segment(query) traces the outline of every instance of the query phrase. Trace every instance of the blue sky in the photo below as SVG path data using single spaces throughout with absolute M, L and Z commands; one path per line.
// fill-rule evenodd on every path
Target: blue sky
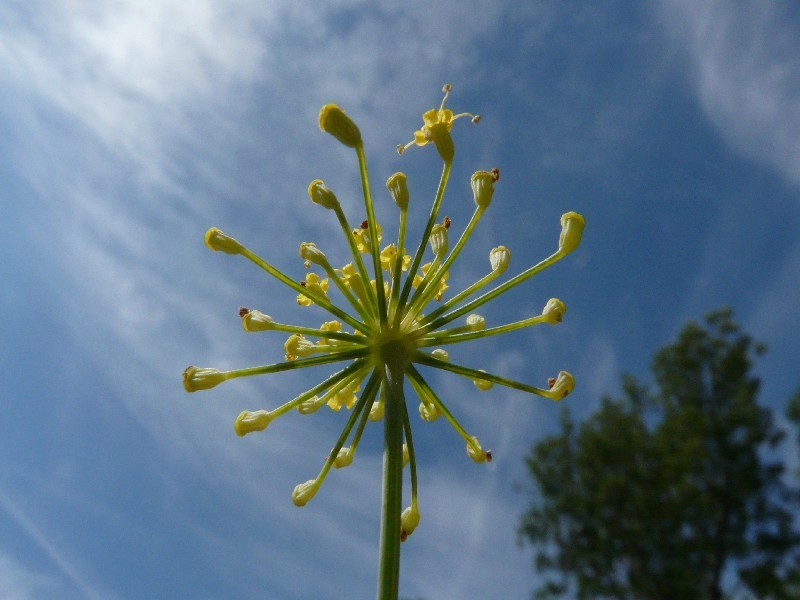
M 443 210 L 462 228 L 471 214 L 470 173 L 499 166 L 502 174 L 493 204 L 451 273 L 454 290 L 485 274 L 489 248 L 503 243 L 512 250 L 511 275 L 553 252 L 563 211 L 578 210 L 588 222 L 579 251 L 484 310 L 490 325 L 534 315 L 552 295 L 569 307 L 564 324 L 485 340 L 450 352 L 457 362 L 539 385 L 562 368 L 574 373 L 578 386 L 567 402 L 577 416 L 595 409 L 602 394 L 617 392 L 622 371 L 645 376 L 651 355 L 689 320 L 727 303 L 747 330 L 770 347 L 757 369 L 764 380 L 762 400 L 780 413 L 797 385 L 800 241 L 800 13 L 791 3 L 668 0 L 649 2 L 356 2 L 173 0 L 95 3 L 16 0 L 0 6 L 0 198 L 3 220 L 0 302 L 0 596 L 18 598 L 363 598 L 374 594 L 378 530 L 381 427 L 370 428 L 352 467 L 332 473 L 314 500 L 301 510 L 290 502 L 293 486 L 314 476 L 342 426 L 344 413 L 289 414 L 263 433 L 238 439 L 231 424 L 241 410 L 275 407 L 316 382 L 325 371 L 240 380 L 191 396 L 181 388 L 180 374 L 188 363 L 232 369 L 281 359 L 283 337 L 243 333 L 237 307 L 258 308 L 284 322 L 317 326 L 324 313 L 296 307 L 293 294 L 244 261 L 207 251 L 201 239 L 208 226 L 219 226 L 289 273 L 302 276 L 297 244 L 314 240 L 335 260 L 347 251 L 330 215 L 307 202 L 306 186 L 319 177 L 335 189 L 352 221 L 362 215 L 355 158 L 316 126 L 319 106 L 336 101 L 358 122 L 365 138 L 379 221 L 391 233 L 398 218 L 381 182 L 398 169 L 408 173 L 412 195 L 412 237 L 420 233 L 438 178 L 439 161 L 431 147 L 396 155 L 394 145 L 410 140 L 422 112 L 439 103 L 442 83 L 453 83 L 450 107 L 484 115 L 478 127 L 462 122 L 453 130 L 458 155 Z M 559 406 L 501 388 L 479 395 L 468 381 L 435 373 L 429 378 L 455 413 L 495 453 L 492 465 L 476 465 L 465 456 L 462 442 L 443 421 L 415 424 L 423 522 L 403 549 L 401 593 L 433 599 L 526 598 L 536 583 L 530 550 L 516 545 L 515 527 L 530 492 L 522 460 L 531 443 L 555 429 Z

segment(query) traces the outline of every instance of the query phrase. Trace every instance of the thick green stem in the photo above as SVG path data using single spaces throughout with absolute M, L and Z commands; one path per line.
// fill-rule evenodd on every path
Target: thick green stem
M 385 405 L 384 410 L 384 428 L 383 493 L 381 523 L 378 587 L 377 600 L 397 600 L 399 583 L 402 494 L 404 399 L 403 385 L 406 358 L 403 352 L 394 353 L 387 348 L 384 364 Z

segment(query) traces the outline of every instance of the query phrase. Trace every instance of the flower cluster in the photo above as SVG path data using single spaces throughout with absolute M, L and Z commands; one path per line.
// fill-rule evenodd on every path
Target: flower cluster
M 245 257 L 296 292 L 299 305 L 320 307 L 334 318 L 314 328 L 283 324 L 256 309 L 239 309 L 246 332 L 274 331 L 287 333 L 284 362 L 224 372 L 209 368 L 188 367 L 183 374 L 184 387 L 189 392 L 208 389 L 230 379 L 325 364 L 344 363 L 343 367 L 298 396 L 271 410 L 242 411 L 234 423 L 239 436 L 266 429 L 274 419 L 292 410 L 308 415 L 327 405 L 333 411 L 348 410 L 348 420 L 317 477 L 295 487 L 292 497 L 295 504 L 302 507 L 315 495 L 330 469 L 350 466 L 368 421 L 385 420 L 385 435 L 410 469 L 411 503 L 400 516 L 402 540 L 413 532 L 419 521 L 416 470 L 410 422 L 402 384 L 407 378 L 419 401 L 418 412 L 423 421 L 433 421 L 443 416 L 463 439 L 469 458 L 478 463 L 492 460 L 491 450 L 484 449 L 476 437 L 465 430 L 418 370 L 419 365 L 451 372 L 472 380 L 477 390 L 486 391 L 498 384 L 559 401 L 573 391 L 574 379 L 566 370 L 549 379 L 547 387 L 537 387 L 451 362 L 445 346 L 541 324 L 560 324 L 567 308 L 558 298 L 548 299 L 539 314 L 513 323 L 490 327 L 476 309 L 570 254 L 578 247 L 584 226 L 584 217 L 572 211 L 563 215 L 556 250 L 544 260 L 486 291 L 487 287 L 506 272 L 512 254 L 502 245 L 489 251 L 490 272 L 447 300 L 449 270 L 486 210 L 490 207 L 500 171 L 478 171 L 470 178 L 475 206 L 473 215 L 454 244 L 450 243 L 450 219 L 437 222 L 455 151 L 450 133 L 453 122 L 466 115 L 476 124 L 480 117 L 467 113 L 455 114 L 444 106 L 451 87 L 447 85 L 440 106 L 424 113 L 422 126 L 409 144 L 397 147 L 400 153 L 413 145 L 434 144 L 443 162 L 443 171 L 424 232 L 413 257 L 405 252 L 409 195 L 406 174 L 394 173 L 385 184 L 400 213 L 398 241 L 381 247 L 382 232 L 374 213 L 361 134 L 355 123 L 335 104 L 323 106 L 319 119 L 320 128 L 357 152 L 367 217 L 358 227 L 352 228 L 335 194 L 319 179 L 308 186 L 310 201 L 334 213 L 352 253 L 352 262 L 335 269 L 317 244 L 303 241 L 298 250 L 306 268 L 316 269 L 297 282 L 215 227 L 207 231 L 204 242 L 213 250 Z M 329 298 L 334 286 L 350 310 L 344 310 Z M 446 327 L 463 316 L 464 324 Z M 422 262 L 430 245 L 430 261 Z M 402 478 L 402 465 L 396 460 Z

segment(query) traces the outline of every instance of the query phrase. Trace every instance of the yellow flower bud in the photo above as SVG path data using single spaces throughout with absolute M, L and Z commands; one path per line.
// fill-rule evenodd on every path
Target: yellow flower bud
M 294 504 L 299 507 L 303 506 L 314 497 L 319 487 L 316 479 L 314 479 L 298 485 L 293 489 L 292 498 Z
M 243 327 L 246 331 L 251 332 L 270 330 L 274 329 L 274 320 L 269 316 L 257 310 L 243 310 L 239 313 L 242 314 L 242 321 Z
M 491 450 L 484 451 L 481 447 L 476 436 L 470 437 L 471 443 L 468 442 L 466 446 L 467 452 L 470 458 L 476 463 L 491 462 L 492 459 Z
M 550 389 L 547 396 L 555 400 L 561 400 L 570 394 L 573 390 L 575 386 L 574 377 L 569 372 L 561 371 L 555 379 L 550 382 Z
M 221 251 L 230 254 L 240 254 L 245 248 L 236 240 L 226 235 L 219 228 L 213 227 L 206 232 L 204 240 L 206 245 L 213 251 Z
M 190 392 L 211 389 L 226 380 L 225 374 L 213 368 L 201 368 L 193 366 L 188 366 L 183 373 L 183 384 L 186 391 Z
M 566 308 L 563 302 L 556 298 L 550 298 L 542 311 L 542 315 L 549 324 L 554 325 L 561 322 L 566 310 Z
M 349 447 L 342 447 L 339 451 L 336 457 L 333 462 L 333 466 L 337 469 L 349 466 L 351 464 L 352 464 L 354 453 L 351 452 Z
M 491 249 L 489 258 L 492 271 L 501 274 L 505 271 L 510 261 L 511 253 L 504 245 Z
M 323 106 L 319 114 L 319 125 L 320 129 L 332 135 L 343 144 L 349 147 L 355 147 L 359 145 L 362 139 L 359 129 L 353 121 L 336 104 L 328 104 Z
M 421 402 L 418 408 L 420 416 L 424 421 L 429 422 L 433 422 L 441 415 L 437 408 L 433 403 L 427 404 Z
M 330 189 L 326 187 L 322 180 L 317 179 L 311 182 L 308 188 L 308 192 L 309 196 L 313 202 L 327 209 L 333 209 L 339 205 L 338 200 L 335 195 Z
M 439 348 L 432 351 L 431 354 L 434 358 L 436 358 L 445 362 L 449 362 L 449 353 L 443 349 Z
M 561 223 L 562 229 L 559 240 L 559 252 L 563 254 L 567 254 L 575 250 L 578 246 L 580 242 L 585 223 L 584 217 L 575 212 L 567 212 L 561 218 Z
M 235 422 L 235 430 L 237 435 L 241 437 L 253 431 L 261 431 L 267 428 L 272 419 L 270 413 L 263 410 L 253 412 L 247 411 L 240 413 Z
M 435 224 L 432 228 L 429 239 L 434 255 L 441 259 L 448 252 L 448 229 L 443 225 L 439 224 Z
M 327 264 L 327 259 L 324 253 L 316 247 L 315 243 L 307 242 L 301 242 L 299 251 L 300 257 L 305 261 L 321 265 Z
M 396 204 L 400 208 L 401 212 L 407 210 L 409 198 L 409 194 L 407 186 L 407 179 L 405 174 L 401 172 L 398 172 L 394 174 L 387 180 L 386 185 Z
M 483 391 L 487 391 L 493 388 L 493 382 L 487 380 L 481 379 L 472 379 L 473 383 L 478 390 Z M 485 370 L 480 369 L 481 372 L 485 372 Z
M 471 176 L 471 186 L 473 191 L 474 199 L 476 206 L 483 209 L 487 208 L 490 204 L 493 196 L 495 179 L 494 175 L 487 171 L 478 171 Z
M 372 404 L 368 418 L 373 422 L 378 421 L 383 418 L 384 410 L 384 403 L 382 398 L 376 401 Z
M 480 315 L 476 314 L 470 314 L 466 319 L 466 323 L 470 331 L 474 332 L 478 331 L 482 331 L 486 325 L 485 318 Z
M 405 541 L 409 535 L 411 535 L 418 525 L 420 521 L 420 515 L 415 504 L 413 504 L 402 511 L 401 518 L 401 541 Z
M 291 335 L 287 340 L 284 345 L 287 360 L 293 360 L 299 357 L 306 357 L 312 355 L 316 350 L 315 344 L 300 334 L 295 333 Z
M 316 395 L 298 404 L 296 408 L 299 413 L 305 415 L 312 414 L 318 410 L 321 406 L 319 397 Z

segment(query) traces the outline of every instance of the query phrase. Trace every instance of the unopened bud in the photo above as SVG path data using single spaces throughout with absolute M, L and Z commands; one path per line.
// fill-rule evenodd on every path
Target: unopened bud
M 493 388 L 493 382 L 483 379 L 476 378 L 472 380 L 476 388 L 482 391 L 487 391 Z M 480 372 L 486 372 L 481 369 Z
M 542 311 L 542 315 L 549 324 L 554 325 L 561 322 L 566 311 L 566 308 L 563 302 L 556 298 L 550 298 Z
M 299 252 L 301 258 L 305 261 L 321 265 L 327 264 L 327 259 L 324 253 L 316 247 L 315 243 L 307 242 L 301 243 Z
M 309 196 L 313 202 L 327 209 L 333 209 L 340 204 L 334 193 L 324 184 L 322 180 L 313 180 L 308 188 L 308 192 Z
M 292 360 L 298 357 L 306 357 L 312 355 L 316 350 L 315 344 L 300 334 L 292 334 L 287 340 L 284 345 L 287 360 Z
M 490 205 L 494 190 L 494 184 L 496 180 L 492 173 L 485 171 L 478 171 L 473 174 L 471 178 L 471 185 L 473 192 L 475 204 L 478 208 L 485 209 Z
M 432 422 L 436 420 L 440 415 L 440 414 L 435 404 L 431 403 L 427 404 L 421 401 L 418 408 L 420 416 L 424 421 L 428 422 Z
M 384 410 L 384 403 L 382 399 L 379 399 L 372 404 L 369 414 L 368 418 L 372 421 L 378 421 L 383 418 Z
M 245 248 L 236 240 L 226 235 L 219 228 L 213 227 L 206 232 L 204 239 L 206 245 L 213 251 L 221 251 L 228 254 L 240 254 Z
M 190 392 L 211 389 L 226 380 L 225 374 L 213 368 L 201 368 L 193 366 L 188 366 L 183 373 L 183 384 L 186 391 Z
M 578 246 L 580 242 L 585 223 L 584 217 L 575 212 L 567 212 L 561 218 L 561 222 L 562 230 L 559 239 L 559 251 L 563 254 L 567 254 L 575 250 Z
M 467 452 L 470 458 L 476 463 L 491 462 L 491 451 L 484 451 L 481 447 L 476 437 L 472 436 L 466 446 Z
M 237 435 L 241 437 L 253 431 L 261 431 L 267 428 L 272 419 L 270 413 L 263 410 L 253 412 L 247 411 L 240 413 L 235 422 L 235 430 Z
M 242 315 L 242 321 L 243 327 L 246 331 L 251 332 L 262 331 L 274 329 L 274 320 L 269 316 L 257 310 L 250 310 Z
M 510 261 L 511 255 L 510 251 L 504 245 L 491 249 L 489 258 L 492 271 L 501 274 L 505 271 Z
M 299 413 L 305 415 L 311 414 L 317 411 L 321 406 L 319 397 L 315 395 L 308 399 L 298 404 L 296 408 Z
M 415 505 L 412 505 L 403 510 L 401 517 L 401 541 L 405 541 L 409 535 L 411 535 L 418 525 L 420 521 L 420 515 Z
M 441 360 L 445 362 L 449 362 L 449 353 L 443 349 L 439 348 L 431 351 L 431 356 L 437 359 Z
M 349 147 L 357 147 L 361 142 L 361 135 L 359 129 L 353 121 L 336 104 L 328 104 L 323 106 L 319 114 L 319 125 L 320 129 L 332 135 L 343 144 Z
M 342 447 L 339 451 L 336 457 L 333 462 L 333 466 L 337 469 L 349 466 L 351 464 L 352 464 L 354 453 L 351 452 L 349 447 Z
M 436 257 L 441 258 L 448 252 L 448 235 L 447 228 L 443 225 L 439 224 L 435 224 L 432 229 L 429 238 L 432 249 Z
M 318 489 L 317 479 L 314 479 L 298 485 L 293 489 L 292 498 L 294 504 L 299 507 L 303 506 L 314 497 Z
M 394 200 L 394 201 L 401 211 L 407 210 L 409 198 L 409 194 L 407 184 L 406 175 L 400 171 L 394 174 L 387 180 L 386 185 Z
M 466 324 L 470 331 L 474 332 L 481 331 L 485 328 L 486 324 L 485 319 L 483 316 L 476 314 L 470 314 L 466 319 Z
M 572 392 L 575 386 L 574 377 L 569 372 L 561 371 L 556 378 L 550 387 L 550 394 L 547 395 L 555 400 L 560 400 L 564 398 Z

